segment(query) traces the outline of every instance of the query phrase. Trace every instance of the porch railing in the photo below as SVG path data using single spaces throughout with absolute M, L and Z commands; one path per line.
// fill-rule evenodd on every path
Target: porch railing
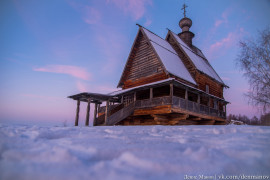
M 194 112 L 198 113 L 203 114 L 224 118 L 226 118 L 226 113 L 223 111 L 212 108 L 208 106 L 207 106 L 191 101 L 179 97 L 173 96 L 174 97 L 167 96 L 163 96 L 165 97 L 159 97 L 150 99 L 142 100 L 137 100 L 135 103 L 135 108 L 142 108 L 158 106 L 165 105 L 172 105 L 175 107 L 179 107 L 179 108 Z

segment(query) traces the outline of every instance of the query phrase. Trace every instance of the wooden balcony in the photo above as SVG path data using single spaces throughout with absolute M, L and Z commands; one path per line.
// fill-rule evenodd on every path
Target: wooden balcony
M 226 105 L 229 103 L 221 97 L 217 97 L 203 91 L 194 87 L 189 86 L 173 79 L 165 80 L 115 92 L 109 94 L 87 93 L 81 93 L 68 97 L 77 101 L 77 106 L 75 122 L 76 127 L 78 124 L 80 108 L 80 102 L 87 102 L 86 126 L 89 123 L 90 102 L 95 104 L 93 123 L 94 127 L 96 125 L 153 125 L 157 124 L 162 125 L 173 125 L 196 124 L 225 124 L 226 114 Z M 106 106 L 100 107 L 101 102 L 106 102 Z
M 162 106 L 166 105 L 170 105 L 172 109 L 173 108 L 176 108 L 180 110 L 179 113 L 182 110 L 190 112 L 192 112 L 204 115 L 212 116 L 224 119 L 226 118 L 226 113 L 223 111 L 206 106 L 189 100 L 174 96 L 165 96 L 163 97 L 159 97 L 150 99 L 142 100 L 137 100 L 135 103 L 135 109 L 148 108 Z

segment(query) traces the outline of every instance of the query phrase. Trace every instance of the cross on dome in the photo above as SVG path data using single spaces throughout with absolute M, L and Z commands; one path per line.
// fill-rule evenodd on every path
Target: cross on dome
M 186 17 L 186 8 L 188 7 L 184 2 L 182 9 L 180 10 L 184 10 L 183 15 L 184 13 L 184 17 Z

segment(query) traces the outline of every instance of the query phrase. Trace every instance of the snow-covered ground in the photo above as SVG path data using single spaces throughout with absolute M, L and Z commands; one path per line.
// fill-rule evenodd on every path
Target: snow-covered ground
M 216 174 L 217 179 L 222 176 L 223 178 L 241 175 L 266 175 L 270 176 L 270 127 L 246 126 L 237 126 L 233 125 L 225 126 L 144 126 L 86 127 L 44 127 L 0 124 L 0 179 L 36 179 L 34 180 L 42 179 L 46 180 L 61 179 L 65 180 L 72 179 L 98 179 L 102 180 L 111 179 L 119 180 L 126 179 L 150 179 L 154 180 L 165 179 L 175 179 L 180 180 L 192 176 L 197 176 L 197 178 L 209 176 L 208 179 L 212 179 Z

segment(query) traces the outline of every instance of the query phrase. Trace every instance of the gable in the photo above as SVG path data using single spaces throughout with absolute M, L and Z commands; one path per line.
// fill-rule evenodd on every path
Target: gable
M 168 78 L 168 77 L 173 76 L 178 78 L 193 85 L 197 85 L 195 81 L 187 69 L 178 55 L 170 44 L 165 40 L 156 35 L 150 31 L 140 26 L 140 27 L 133 45 L 128 59 L 119 82 L 118 87 L 122 87 L 123 89 L 132 87 Z
M 118 87 L 122 87 L 123 89 L 130 88 L 135 86 L 160 80 L 168 78 L 167 77 L 164 68 L 162 64 L 159 60 L 152 48 L 148 40 L 142 32 L 141 29 L 139 29 L 128 59 L 119 82 Z
M 157 55 L 164 66 L 167 72 L 190 83 L 196 85 L 196 83 L 178 55 L 177 53 L 169 43 L 165 40 L 144 28 L 142 28 L 144 33 L 145 33 L 151 44 Z

